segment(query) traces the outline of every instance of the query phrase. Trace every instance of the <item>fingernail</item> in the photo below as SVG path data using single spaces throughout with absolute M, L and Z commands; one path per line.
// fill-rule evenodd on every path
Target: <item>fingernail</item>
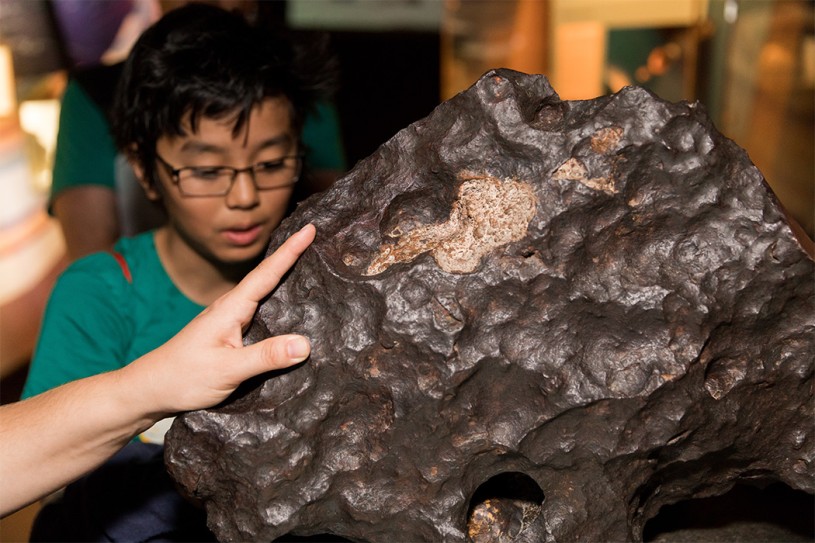
M 310 349 L 310 345 L 307 339 L 303 337 L 296 337 L 289 340 L 287 344 L 287 352 L 290 358 L 294 360 L 304 360 L 309 355 Z

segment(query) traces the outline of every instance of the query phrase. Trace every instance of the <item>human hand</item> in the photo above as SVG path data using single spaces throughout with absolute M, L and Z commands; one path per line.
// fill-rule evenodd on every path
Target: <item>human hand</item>
M 226 399 L 244 380 L 261 373 L 294 365 L 306 359 L 310 352 L 310 344 L 306 338 L 298 335 L 285 335 L 269 338 L 251 346 L 243 346 L 242 333 L 251 321 L 259 302 L 275 288 L 282 277 L 311 243 L 317 233 L 314 225 L 308 225 L 288 239 L 280 248 L 262 262 L 228 293 L 222 296 L 195 318 L 168 342 L 122 369 L 122 378 L 140 391 L 142 406 L 156 420 L 178 412 L 210 407 Z

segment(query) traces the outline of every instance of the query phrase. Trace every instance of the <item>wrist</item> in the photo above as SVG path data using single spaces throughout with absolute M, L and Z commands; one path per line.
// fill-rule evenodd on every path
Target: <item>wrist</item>
M 172 415 L 171 409 L 163 404 L 167 400 L 162 397 L 160 389 L 155 383 L 156 377 L 147 367 L 149 363 L 145 364 L 142 357 L 122 368 L 111 373 L 111 378 L 115 381 L 113 386 L 120 392 L 116 395 L 117 407 L 128 419 L 128 426 L 134 435 L 141 433 L 160 420 Z

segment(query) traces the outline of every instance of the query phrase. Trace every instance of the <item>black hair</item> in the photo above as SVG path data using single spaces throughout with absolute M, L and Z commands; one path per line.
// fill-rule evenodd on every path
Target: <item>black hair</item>
M 305 115 L 318 100 L 330 97 L 336 83 L 337 71 L 335 59 L 329 54 L 325 40 L 314 40 L 307 44 L 287 35 L 283 31 L 251 24 L 240 14 L 205 4 L 189 4 L 169 12 L 141 35 L 126 60 L 118 86 L 112 114 L 113 135 L 119 149 L 142 166 L 147 180 L 154 180 L 157 141 L 164 135 L 177 136 L 184 134 L 182 123 L 188 113 L 191 127 L 195 130 L 201 117 L 217 119 L 234 117 L 234 131 L 236 135 L 247 122 L 253 108 L 269 97 L 285 97 L 291 105 L 294 134 L 299 137 Z

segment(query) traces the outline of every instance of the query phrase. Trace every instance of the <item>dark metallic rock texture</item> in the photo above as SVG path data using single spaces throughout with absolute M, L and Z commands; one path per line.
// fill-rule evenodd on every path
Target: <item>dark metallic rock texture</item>
M 636 87 L 590 101 L 561 101 L 545 78 L 498 69 L 395 136 L 328 191 L 303 203 L 275 234 L 271 248 L 309 221 L 318 226 L 318 238 L 272 297 L 262 305 L 246 341 L 294 331 L 309 336 L 314 346 L 310 361 L 293 370 L 255 382 L 226 406 L 184 415 L 175 421 L 167 441 L 167 466 L 184 491 L 206 505 L 210 527 L 223 541 L 269 540 L 284 534 L 333 534 L 357 541 L 639 541 L 644 523 L 666 503 L 724 493 L 737 482 L 779 481 L 815 493 L 813 386 L 815 348 L 814 265 L 793 236 L 776 199 L 743 150 L 715 130 L 698 104 L 667 103 Z

